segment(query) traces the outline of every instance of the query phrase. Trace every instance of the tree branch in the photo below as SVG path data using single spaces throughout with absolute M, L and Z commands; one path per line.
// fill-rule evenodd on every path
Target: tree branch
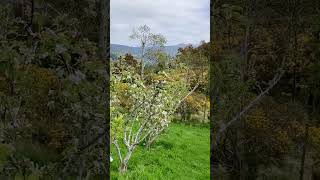
M 216 144 L 220 138 L 221 134 L 229 127 L 234 123 L 249 110 L 255 105 L 276 85 L 280 80 L 284 74 L 284 71 L 281 71 L 280 74 L 275 75 L 275 76 L 272 80 L 268 88 L 266 89 L 261 93 L 251 102 L 239 113 L 230 121 L 225 125 L 222 124 L 222 126 L 218 132 L 216 138 Z

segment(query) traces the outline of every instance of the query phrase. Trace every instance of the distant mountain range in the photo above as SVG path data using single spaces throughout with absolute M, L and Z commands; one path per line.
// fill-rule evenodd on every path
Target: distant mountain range
M 123 55 L 127 53 L 129 53 L 133 55 L 134 56 L 139 56 L 141 52 L 141 48 L 139 47 L 135 47 L 123 45 L 115 44 L 111 44 L 111 56 L 116 56 Z M 165 51 L 169 56 L 174 57 L 177 53 L 179 48 L 183 48 L 189 45 L 187 44 L 177 44 L 179 45 L 165 46 Z

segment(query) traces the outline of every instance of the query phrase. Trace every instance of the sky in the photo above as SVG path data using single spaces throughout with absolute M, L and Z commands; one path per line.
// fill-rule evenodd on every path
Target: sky
M 182 43 L 187 43 L 197 44 L 202 40 L 209 41 L 210 33 L 210 5 L 209 0 L 110 0 L 110 13 L 111 17 L 110 22 L 111 44 L 117 44 L 135 46 L 139 46 L 138 42 L 129 39 L 129 35 L 132 33 L 133 29 L 145 24 L 151 28 L 151 32 L 158 34 L 159 33 L 165 36 L 167 40 L 167 45 L 176 45 Z

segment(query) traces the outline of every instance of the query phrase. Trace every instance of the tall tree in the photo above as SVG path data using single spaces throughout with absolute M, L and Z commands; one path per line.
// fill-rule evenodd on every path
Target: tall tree
M 141 69 L 140 74 L 143 79 L 144 73 L 144 69 L 145 63 L 144 65 L 144 60 L 147 54 L 151 54 L 153 50 L 158 50 L 164 46 L 165 43 L 166 45 L 166 40 L 164 36 L 160 34 L 156 34 L 152 33 L 150 27 L 146 25 L 142 25 L 135 29 L 134 29 L 132 33 L 129 37 L 133 40 L 137 40 L 140 46 L 140 57 Z

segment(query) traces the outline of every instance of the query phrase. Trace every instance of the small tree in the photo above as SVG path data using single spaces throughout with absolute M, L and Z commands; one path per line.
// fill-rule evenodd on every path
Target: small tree
M 188 93 L 188 88 L 185 78 L 181 78 L 177 81 L 169 75 L 176 72 L 162 72 L 157 73 L 158 79 L 154 78 L 151 84 L 147 85 L 146 86 L 140 75 L 132 73 L 131 66 L 121 67 L 121 73 L 113 74 L 111 78 L 111 140 L 117 151 L 120 163 L 119 171 L 122 173 L 126 172 L 128 162 L 134 150 L 140 143 L 145 142 L 149 145 L 155 140 L 162 131 L 168 127 L 174 113 L 181 102 L 195 90 Z M 126 150 L 124 156 L 121 147 L 124 146 Z M 165 76 L 168 80 L 162 80 Z M 123 146 L 119 143 L 123 141 Z M 118 72 L 120 70 L 114 70 Z

